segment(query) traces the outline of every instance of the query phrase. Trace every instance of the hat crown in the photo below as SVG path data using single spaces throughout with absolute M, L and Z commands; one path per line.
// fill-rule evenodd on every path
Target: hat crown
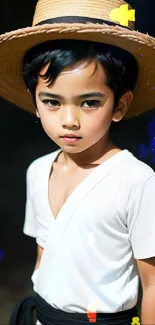
M 135 11 L 126 1 L 122 0 L 38 0 L 35 11 L 32 25 L 34 26 L 43 22 L 45 22 L 50 19 L 54 19 L 60 17 L 86 17 L 103 20 L 118 24 L 124 27 L 128 27 L 134 30 L 135 28 Z

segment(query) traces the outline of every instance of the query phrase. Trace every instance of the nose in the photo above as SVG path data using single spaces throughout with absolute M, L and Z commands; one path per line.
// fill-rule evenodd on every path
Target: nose
M 74 127 L 78 128 L 80 123 L 79 122 L 79 112 L 78 108 L 72 106 L 68 106 L 64 108 L 63 107 L 61 121 L 63 127 L 70 128 Z

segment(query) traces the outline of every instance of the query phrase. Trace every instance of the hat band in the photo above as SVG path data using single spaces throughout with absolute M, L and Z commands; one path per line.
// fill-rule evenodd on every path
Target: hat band
M 63 23 L 85 23 L 89 22 L 93 23 L 106 24 L 112 26 L 117 26 L 125 28 L 129 30 L 133 30 L 131 28 L 124 26 L 121 25 L 107 20 L 103 20 L 101 19 L 88 17 L 72 16 L 62 16 L 64 17 L 49 18 L 51 19 L 44 20 L 36 24 L 35 26 L 46 24 Z

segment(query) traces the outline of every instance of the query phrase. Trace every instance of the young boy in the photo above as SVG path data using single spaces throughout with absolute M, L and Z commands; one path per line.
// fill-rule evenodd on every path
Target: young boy
M 155 106 L 155 94 L 152 87 L 155 71 L 149 72 L 155 61 L 154 57 L 155 39 L 133 31 L 133 25 L 130 21 L 128 28 L 120 26 L 122 21 L 119 12 L 128 5 L 123 1 L 112 1 L 90 0 L 81 2 L 61 0 L 57 3 L 40 0 L 36 8 L 33 27 L 9 33 L 1 36 L 1 54 L 10 56 L 6 64 L 1 65 L 3 84 L 1 80 L 1 95 L 20 106 L 35 112 L 48 136 L 58 145 L 60 149 L 36 160 L 29 166 L 27 173 L 27 197 L 24 233 L 36 238 L 38 255 L 33 276 L 37 307 L 37 318 L 42 325 L 52 324 L 83 325 L 92 322 L 111 325 L 116 324 L 122 325 L 139 324 L 136 307 L 138 292 L 139 275 L 141 280 L 143 290 L 141 324 L 155 324 L 155 233 L 155 215 L 154 211 L 155 175 L 152 169 L 138 160 L 127 150 L 122 150 L 113 143 L 109 136 L 109 130 L 112 122 L 119 122 L 122 118 L 133 116 Z M 8 50 L 14 49 L 13 56 Z M 116 23 L 110 17 L 115 17 Z

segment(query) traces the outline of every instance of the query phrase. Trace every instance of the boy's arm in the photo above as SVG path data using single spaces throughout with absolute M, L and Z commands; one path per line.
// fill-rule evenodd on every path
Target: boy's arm
M 143 292 L 141 310 L 141 325 L 155 325 L 155 257 L 154 257 L 142 260 L 137 260 L 137 264 L 141 281 L 142 285 Z
M 40 247 L 42 246 L 37 245 L 37 257 L 35 266 L 34 271 L 38 269 L 40 264 L 41 259 L 44 249 L 45 248 Z
M 139 185 L 136 190 L 130 197 L 127 209 L 127 223 L 130 241 L 132 248 L 134 258 L 137 262 L 137 265 L 142 285 L 143 293 L 142 297 L 141 314 L 141 325 L 155 325 L 155 172 L 151 176 L 145 179 L 142 184 Z

